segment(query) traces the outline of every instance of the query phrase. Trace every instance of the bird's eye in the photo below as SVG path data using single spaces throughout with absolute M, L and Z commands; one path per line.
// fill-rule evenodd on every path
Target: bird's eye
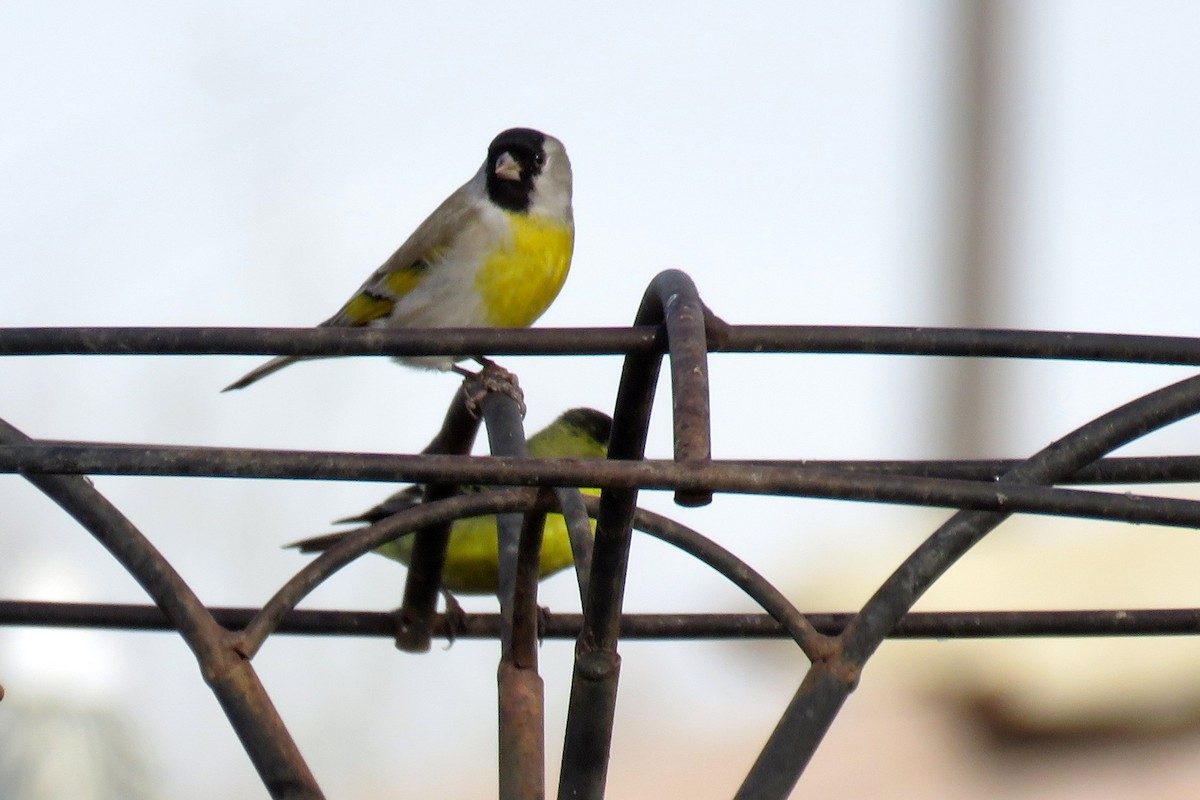
M 540 151 L 534 155 L 534 160 L 535 164 L 539 167 L 545 166 L 546 158 L 546 154 Z

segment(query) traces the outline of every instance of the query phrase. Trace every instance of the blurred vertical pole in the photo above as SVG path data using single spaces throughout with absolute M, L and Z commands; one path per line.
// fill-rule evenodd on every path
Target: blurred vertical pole
M 1005 324 L 1011 274 L 1008 246 L 1010 210 L 1008 178 L 1011 172 L 1009 120 L 1011 77 L 1010 61 L 1013 6 L 1009 0 L 954 0 L 950 4 L 951 70 L 956 79 L 950 103 L 951 145 L 947 210 L 949 243 L 944 286 L 948 316 L 952 325 L 967 327 L 997 327 Z M 945 389 L 941 429 L 932 432 L 944 453 L 959 457 L 1003 454 L 1005 390 L 1002 363 L 994 360 L 962 359 L 952 361 Z

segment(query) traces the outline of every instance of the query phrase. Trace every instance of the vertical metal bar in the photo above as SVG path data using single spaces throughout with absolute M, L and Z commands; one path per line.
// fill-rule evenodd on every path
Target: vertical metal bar
M 481 403 L 481 409 L 487 432 L 492 455 L 502 457 L 524 457 L 527 453 L 520 408 L 513 396 L 499 391 L 488 391 Z M 524 514 L 501 514 L 496 516 L 498 521 L 499 578 L 498 595 L 502 617 L 505 621 L 501 641 L 502 652 L 506 653 L 511 647 L 513 600 L 516 588 L 517 565 Z
M 584 625 L 577 645 L 558 797 L 601 800 L 605 788 L 621 660 L 616 651 L 632 527 L 638 490 L 604 490 L 601 497 L 592 567 L 584 609 Z M 666 324 L 671 362 L 675 459 L 682 462 L 708 461 L 711 455 L 706 323 L 710 319 L 689 276 L 679 271 L 669 270 L 657 275 L 645 292 L 634 325 Z M 609 459 L 642 460 L 662 354 L 629 354 L 625 360 L 615 408 Z M 711 501 L 711 492 L 676 492 L 676 501 L 682 505 L 702 505 Z
M 402 603 L 395 613 L 395 641 L 397 647 L 408 652 L 425 652 L 431 648 L 432 627 L 452 522 L 423 528 L 415 533 L 411 562 L 407 572 Z M 466 399 L 474 389 L 470 377 L 457 390 L 450 404 L 440 431 L 422 453 L 466 454 L 470 452 L 479 427 L 479 420 L 470 411 Z M 426 486 L 422 502 L 431 502 L 452 496 L 458 490 L 454 485 L 433 483 Z
M 502 654 L 497 675 L 499 695 L 499 796 L 502 800 L 542 800 L 545 796 L 544 686 L 538 671 L 538 620 L 537 589 L 542 535 L 545 521 L 545 512 L 528 512 L 522 527 L 516 569 L 509 640 L 511 644 Z M 502 617 L 502 630 L 509 628 L 509 620 Z
M 577 642 L 558 792 L 558 800 L 602 800 L 605 790 L 620 665 L 616 650 L 637 489 L 606 489 L 601 492 L 591 573 L 584 610 L 583 628 Z M 627 355 L 624 363 L 613 415 L 613 426 L 608 458 L 620 460 L 641 460 L 644 453 L 650 415 L 662 359 L 661 353 Z M 648 324 L 647 319 L 661 321 L 662 309 L 653 286 L 645 295 L 635 324 Z
M 499 797 L 503 800 L 540 800 L 545 797 L 543 682 L 536 670 L 520 667 L 505 658 L 500 663 L 498 670 L 500 730 L 499 737 Z
M 617 641 L 629 552 L 632 519 L 637 498 L 637 489 L 606 489 L 601 494 L 587 603 L 583 611 L 583 627 L 575 647 L 575 662 L 563 748 L 563 760 L 558 789 L 559 800 L 599 800 L 604 797 L 612 738 L 612 725 L 617 706 L 617 685 L 620 669 Z M 610 458 L 628 458 L 632 452 L 640 452 L 646 444 L 646 429 L 654 388 L 653 382 L 625 373 L 614 416 Z M 630 393 L 639 393 L 643 397 L 632 398 Z
M 519 668 L 536 670 L 538 665 L 539 609 L 537 598 L 542 543 L 546 514 L 542 511 L 529 511 L 525 515 L 520 537 L 512 602 L 512 621 L 511 646 L 506 654 Z
M 499 795 L 502 800 L 543 800 L 545 793 L 544 686 L 537 669 L 538 625 L 537 593 L 542 539 L 545 519 L 545 512 L 529 512 L 525 514 L 498 514 L 499 594 L 501 609 L 501 657 L 497 672 L 499 743 Z M 519 405 L 512 392 L 488 391 L 481 404 L 493 456 L 523 456 L 528 454 Z
M 580 597 L 581 608 L 586 601 L 594 547 L 593 534 L 585 502 L 579 489 L 572 487 L 555 487 L 554 491 L 569 534 Z

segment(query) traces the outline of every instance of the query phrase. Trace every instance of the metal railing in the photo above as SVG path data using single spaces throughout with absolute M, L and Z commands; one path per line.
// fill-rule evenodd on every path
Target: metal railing
M 440 433 L 422 455 L 386 455 L 32 440 L 0 420 L 0 472 L 20 473 L 76 518 L 141 584 L 156 606 L 0 601 L 0 624 L 172 630 L 184 637 L 272 797 L 315 798 L 323 796 L 250 664 L 270 634 L 391 636 L 406 650 L 421 650 L 449 630 L 435 608 L 450 522 L 459 517 L 496 512 L 501 522 L 501 614 L 467 614 L 457 627 L 457 636 L 499 638 L 500 797 L 544 797 L 542 686 L 537 669 L 538 636 L 577 641 L 558 792 L 559 798 L 603 798 L 618 684 L 620 638 L 791 638 L 811 664 L 737 795 L 740 799 L 787 797 L 872 655 L 885 637 L 1089 636 L 1200 633 L 1200 609 L 1161 609 L 908 613 L 918 598 L 965 552 L 1014 512 L 1200 528 L 1200 501 L 1071 487 L 1200 481 L 1200 456 L 1107 458 L 1114 449 L 1200 411 L 1200 377 L 1187 378 L 1110 411 L 1022 461 L 732 461 L 711 459 L 707 353 L 854 353 L 1049 359 L 1200 365 L 1200 338 L 962 329 L 728 325 L 709 313 L 688 276 L 669 270 L 653 280 L 630 329 L 432 330 L 101 328 L 0 330 L 0 356 L 63 354 L 260 354 L 264 355 L 621 354 L 625 361 L 613 409 L 613 431 L 608 461 L 524 458 L 520 406 L 512 395 L 471 386 L 455 396 Z M 426 502 L 357 531 L 301 569 L 262 609 L 208 609 L 144 536 L 81 476 L 89 474 L 249 477 L 425 483 Z M 778 590 L 735 556 L 694 530 L 636 507 L 640 489 L 670 489 L 682 506 L 704 505 L 717 492 L 788 495 L 958 509 L 910 555 L 856 614 L 801 614 Z M 668 541 L 719 571 L 761 605 L 765 614 L 623 615 L 622 604 L 631 533 L 634 528 Z M 418 533 L 402 606 L 396 613 L 295 610 L 297 603 L 344 564 L 411 529 Z M 536 599 L 541 514 L 561 510 L 573 531 L 583 614 L 554 614 L 539 624 Z M 669 356 L 674 458 L 644 459 L 648 421 L 664 355 Z M 468 457 L 481 418 L 500 446 L 491 457 Z M 506 487 L 483 493 L 453 494 L 460 483 Z M 600 499 L 581 496 L 575 486 L 603 487 Z M 463 397 L 482 395 L 475 415 Z M 588 521 L 597 518 L 593 550 Z

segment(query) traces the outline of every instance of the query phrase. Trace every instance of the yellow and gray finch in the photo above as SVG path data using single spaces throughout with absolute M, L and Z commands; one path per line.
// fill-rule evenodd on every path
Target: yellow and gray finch
M 516 128 L 501 132 L 490 144 L 486 160 L 474 177 L 447 198 L 322 327 L 529 327 L 559 294 L 569 269 L 574 243 L 571 165 L 560 140 L 532 129 Z M 282 356 L 270 360 L 223 390 L 241 389 L 304 357 Z M 452 369 L 457 361 L 477 354 L 397 358 L 405 364 L 435 369 Z
M 458 594 L 495 594 L 498 586 L 498 537 L 496 516 L 486 515 L 456 520 L 452 525 L 443 574 L 443 589 Z M 586 407 L 566 411 L 549 425 L 527 440 L 528 456 L 540 458 L 602 458 L 606 456 L 612 421 L 606 414 Z M 544 529 L 539 575 L 543 578 L 569 567 L 573 562 L 569 534 L 563 517 L 558 514 L 547 514 Z M 414 485 L 397 492 L 378 505 L 360 515 L 344 519 L 337 522 L 370 524 L 421 503 L 423 487 Z M 406 565 L 410 563 L 414 537 L 410 532 L 379 548 L 375 552 Z M 299 541 L 286 546 L 298 548 L 302 552 L 324 551 L 350 533 L 338 532 Z M 462 488 L 465 493 L 485 491 L 486 487 L 471 486 Z M 585 493 L 598 494 L 598 490 L 584 488 Z

